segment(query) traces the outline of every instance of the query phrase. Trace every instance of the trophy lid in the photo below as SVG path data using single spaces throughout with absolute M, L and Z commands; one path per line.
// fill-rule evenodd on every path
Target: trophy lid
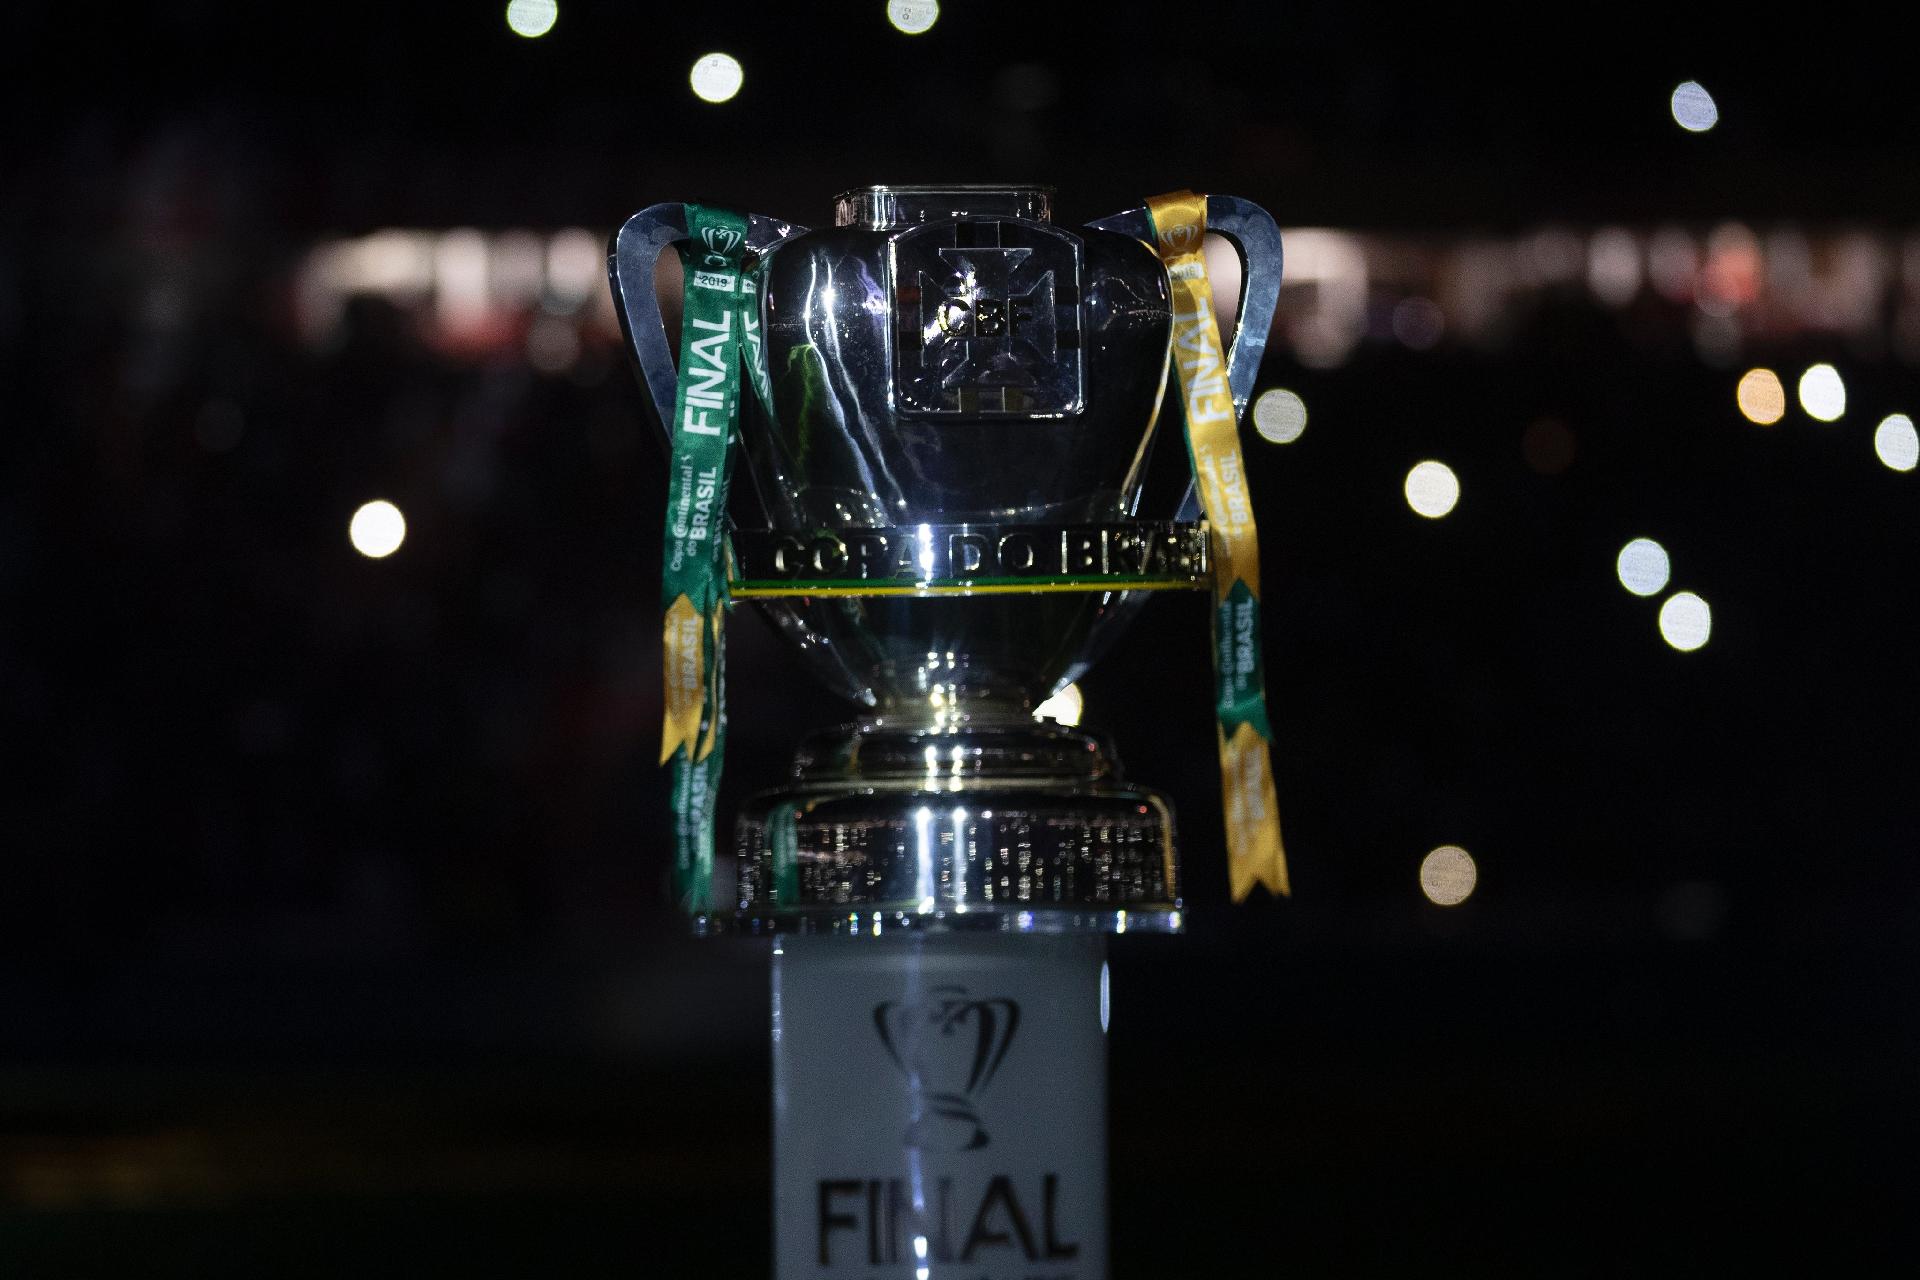
M 869 186 L 845 191 L 836 197 L 835 226 L 856 226 L 872 229 L 889 229 L 918 223 L 964 216 L 1013 218 L 1050 223 L 1052 187 L 1027 184 L 938 184 L 932 185 Z

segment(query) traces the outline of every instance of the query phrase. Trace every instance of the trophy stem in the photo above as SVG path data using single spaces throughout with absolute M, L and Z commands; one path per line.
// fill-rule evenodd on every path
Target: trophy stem
M 772 972 L 776 1279 L 893 1276 L 927 1280 L 1014 1280 L 1039 1275 L 1101 1280 L 1107 1275 L 1106 1169 L 1107 977 L 1104 936 L 1026 937 L 924 932 L 854 942 L 823 936 L 783 937 L 776 942 Z

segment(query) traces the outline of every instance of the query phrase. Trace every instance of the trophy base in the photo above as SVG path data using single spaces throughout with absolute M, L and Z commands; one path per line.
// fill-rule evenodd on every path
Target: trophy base
M 933 929 L 1023 933 L 1183 931 L 1172 808 L 1160 793 L 1123 782 L 1112 752 L 1098 737 L 1049 722 L 969 723 L 961 727 L 905 728 L 877 717 L 810 739 L 796 758 L 794 785 L 754 797 L 737 820 L 735 862 L 737 915 L 702 922 L 709 932 L 862 934 Z

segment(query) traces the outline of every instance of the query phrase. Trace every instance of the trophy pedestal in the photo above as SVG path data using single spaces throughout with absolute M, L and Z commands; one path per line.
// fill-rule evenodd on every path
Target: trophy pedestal
M 773 964 L 775 1277 L 912 1277 L 916 1280 L 1102 1280 L 1107 1274 L 1106 1172 L 1107 974 L 1103 936 L 1019 937 L 922 931 L 862 941 L 817 935 L 779 938 Z
M 796 758 L 791 786 L 757 796 L 741 813 L 736 828 L 737 928 L 745 932 L 878 934 L 903 929 L 1026 933 L 1176 931 L 1183 930 L 1172 810 L 1160 793 L 1124 782 L 1111 749 L 1097 736 L 1051 722 L 1036 722 L 1024 710 L 908 725 L 881 714 L 807 740 Z

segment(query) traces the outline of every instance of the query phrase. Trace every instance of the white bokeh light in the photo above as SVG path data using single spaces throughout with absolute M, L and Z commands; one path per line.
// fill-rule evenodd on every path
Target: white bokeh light
M 578 307 L 598 289 L 604 289 L 607 267 L 607 253 L 601 238 L 582 228 L 575 227 L 557 232 L 548 244 L 545 271 L 545 288 L 560 311 L 570 311 Z
M 1640 247 L 1634 233 L 1622 227 L 1607 227 L 1596 233 L 1589 244 L 1587 279 L 1591 290 L 1609 306 L 1622 307 L 1630 303 L 1640 290 L 1644 273 Z
M 1460 495 L 1460 486 L 1457 476 L 1446 464 L 1431 459 L 1417 463 L 1407 474 L 1404 487 L 1407 503 L 1417 513 L 1432 520 L 1442 517 L 1454 510 Z
M 406 536 L 406 523 L 400 510 L 393 503 L 383 500 L 375 500 L 364 504 L 356 510 L 350 522 L 349 537 L 352 545 L 362 555 L 375 559 L 386 558 L 399 548 Z
M 1898 471 L 1912 471 L 1920 461 L 1920 435 L 1909 415 L 1895 413 L 1884 418 L 1876 429 L 1874 445 L 1877 456 L 1888 468 Z
M 1659 624 L 1661 634 L 1668 644 L 1677 650 L 1687 652 L 1698 650 L 1706 644 L 1711 632 L 1711 610 L 1705 601 L 1695 593 L 1682 591 L 1666 599 L 1660 611 Z
M 1418 871 L 1422 892 L 1431 902 L 1441 906 L 1453 906 L 1465 901 L 1477 886 L 1477 865 L 1469 853 L 1457 845 L 1445 845 L 1434 849 L 1425 856 Z
M 739 61 L 727 54 L 715 52 L 702 56 L 693 65 L 689 75 L 689 81 L 695 94 L 703 100 L 712 103 L 726 102 L 736 96 L 743 85 L 744 71 Z
M 1307 425 L 1307 409 L 1302 398 L 1296 392 L 1283 388 L 1272 388 L 1261 393 L 1254 403 L 1253 418 L 1256 430 L 1262 438 L 1272 443 L 1281 444 L 1291 443 L 1299 438 Z
M 1645 597 L 1655 595 L 1667 585 L 1671 572 L 1669 554 L 1659 542 L 1648 538 L 1635 538 L 1623 547 L 1617 559 L 1617 574 L 1622 585 L 1635 595 Z
M 506 22 L 515 34 L 525 38 L 538 38 L 550 32 L 557 20 L 557 0 L 511 0 L 506 7 Z
M 922 34 L 931 29 L 939 17 L 939 5 L 936 0 L 888 0 L 886 8 L 889 21 L 895 29 L 905 34 L 914 35 Z
M 1713 128 L 1719 119 L 1717 105 L 1709 92 L 1696 81 L 1685 81 L 1672 91 L 1670 106 L 1673 117 L 1682 128 L 1695 133 L 1704 132 Z
M 1801 376 L 1798 386 L 1798 395 L 1801 406 L 1809 416 L 1823 422 L 1834 422 L 1844 415 L 1846 407 L 1846 392 L 1843 380 L 1833 365 L 1821 363 L 1811 366 Z

